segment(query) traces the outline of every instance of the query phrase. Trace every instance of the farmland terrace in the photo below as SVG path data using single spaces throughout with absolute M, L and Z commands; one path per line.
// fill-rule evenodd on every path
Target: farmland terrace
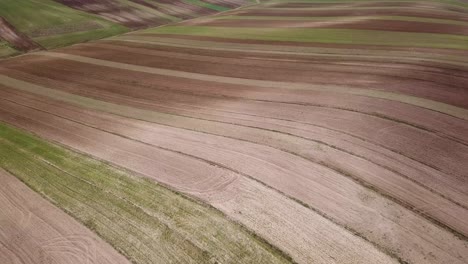
M 0 263 L 284 263 L 468 263 L 468 2 L 459 0 L 403 1 L 340 0 L 264 1 L 236 8 L 249 2 L 240 0 L 208 1 L 94 0 L 80 1 L 62 0 L 51 3 L 97 20 L 85 25 L 112 25 L 122 35 L 46 51 L 38 51 L 0 61 L 0 259 Z M 56 47 L 48 33 L 5 17 L 12 26 L 41 46 Z M 159 25 L 163 18 L 176 18 L 178 23 L 126 32 L 141 26 L 135 19 L 144 19 L 144 25 Z M 12 46 L 0 41 L 0 55 L 17 55 Z M 128 9 L 117 9 L 126 2 Z

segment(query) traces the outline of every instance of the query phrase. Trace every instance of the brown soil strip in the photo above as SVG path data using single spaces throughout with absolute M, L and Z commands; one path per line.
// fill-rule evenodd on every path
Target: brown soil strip
M 24 34 L 16 30 L 13 25 L 11 25 L 5 18 L 0 17 L 0 38 L 6 41 L 12 45 L 12 46 L 21 51 L 28 51 L 41 49 L 40 45 L 37 44 Z
M 289 92 L 285 93 L 274 93 L 268 90 L 262 91 L 254 87 L 221 87 L 217 85 L 204 82 L 191 82 L 189 89 L 184 89 L 186 82 L 182 80 L 137 73 L 133 73 L 96 67 L 84 66 L 74 63 L 62 63 L 56 68 L 45 68 L 41 71 L 37 69 L 22 69 L 22 70 L 41 76 L 64 81 L 62 82 L 52 82 L 42 78 L 37 78 L 16 72 L 8 72 L 9 75 L 53 87 L 57 87 L 73 93 L 78 93 L 106 100 L 116 100 L 120 103 L 129 104 L 150 109 L 162 109 L 154 107 L 179 105 L 174 109 L 188 109 L 199 111 L 188 107 L 193 106 L 233 114 L 252 114 L 256 112 L 256 116 L 296 121 L 305 124 L 311 124 L 310 120 L 316 120 L 315 124 L 341 131 L 370 140 L 376 137 L 367 138 L 369 135 L 345 127 L 348 122 L 341 126 L 326 121 L 327 116 L 333 120 L 337 118 L 333 115 L 342 116 L 343 112 L 339 110 L 326 110 L 322 107 L 289 106 L 289 111 L 285 111 L 286 105 L 268 103 L 261 101 L 256 102 L 251 100 L 239 101 L 239 95 L 255 92 L 257 98 L 264 98 L 275 95 L 284 99 L 293 95 Z M 428 113 L 420 112 L 416 109 L 407 109 L 402 105 L 389 108 L 387 109 L 400 114 L 396 109 L 400 109 L 401 113 L 408 112 L 414 113 L 414 117 L 408 120 L 414 122 L 424 116 L 422 120 L 429 128 L 452 127 L 454 132 L 460 133 L 458 137 L 465 135 L 459 131 L 464 129 L 458 125 L 467 124 L 463 122 L 456 126 L 449 123 L 438 123 L 443 120 L 441 116 L 432 116 Z M 377 125 L 378 118 L 363 115 L 350 112 L 346 118 L 351 118 L 358 127 L 362 121 L 367 126 L 371 124 Z M 312 97 L 320 101 L 329 99 L 316 94 L 298 93 L 297 97 L 307 98 Z M 382 104 L 377 102 L 373 105 L 366 102 L 362 109 L 382 109 Z M 393 120 L 388 120 L 380 125 L 371 129 L 379 130 L 388 126 L 392 126 Z M 316 113 L 307 113 L 309 109 L 321 110 Z M 78 68 L 85 72 L 77 73 L 74 69 Z M 337 100 L 338 95 L 331 95 L 332 99 Z M 230 97 L 235 100 L 226 100 L 222 98 Z M 350 97 L 343 97 L 343 100 L 350 100 Z M 191 111 L 187 111 L 186 115 L 192 115 Z M 358 106 L 363 102 L 355 101 Z M 223 96 L 207 96 L 211 94 Z M 152 85 L 157 82 L 160 86 Z M 114 83 L 110 87 L 108 83 Z M 441 152 L 438 149 L 435 153 Z M 70 82 L 75 84 L 70 86 Z M 326 112 L 326 116 L 321 116 Z
M 183 84 L 174 80 L 170 81 L 167 77 L 159 78 L 142 74 L 125 72 L 88 66 L 81 67 L 75 63 L 62 63 L 56 68 L 44 68 L 42 72 L 35 70 L 22 69 L 37 75 L 63 81 L 64 82 L 51 82 L 44 79 L 31 77 L 13 72 L 7 72 L 11 76 L 15 76 L 53 87 L 59 87 L 68 91 L 106 100 L 118 100 L 119 103 L 135 105 L 137 107 L 167 111 L 176 111 L 188 110 L 181 112 L 185 115 L 190 115 L 208 113 L 212 110 L 217 113 L 228 115 L 233 117 L 242 116 L 242 120 L 252 117 L 253 112 L 257 117 L 274 118 L 276 124 L 280 127 L 285 124 L 278 123 L 278 119 L 289 120 L 296 122 L 288 126 L 305 126 L 311 120 L 317 120 L 319 125 L 358 135 L 354 132 L 331 124 L 326 122 L 326 117 L 308 114 L 298 119 L 299 113 L 304 112 L 306 108 L 300 106 L 295 113 L 292 108 L 286 113 L 281 105 L 275 105 L 249 101 L 245 102 L 228 101 L 220 98 L 206 95 L 221 93 L 231 97 L 239 93 L 248 92 L 241 87 L 226 88 L 230 93 L 224 91 L 218 85 L 210 89 L 210 83 L 191 83 L 190 89 L 182 90 Z M 367 117 L 355 115 L 354 119 L 369 123 L 376 123 Z M 64 71 L 64 69 L 76 69 L 87 70 L 79 74 L 75 71 Z M 168 88 L 167 90 L 150 84 L 157 83 Z M 328 112 L 327 116 L 332 116 L 334 111 L 321 111 L 322 114 Z M 311 96 L 306 94 L 298 94 L 298 96 L 304 97 Z M 415 175 L 420 173 L 413 172 L 405 175 Z M 285 97 L 289 94 L 283 94 L 278 97 Z M 263 120 L 256 120 L 257 123 L 263 123 Z M 390 126 L 393 121 L 386 125 L 381 127 Z M 198 93 L 194 93 L 193 89 L 197 89 Z M 170 93 L 171 89 L 178 93 Z M 273 94 L 265 90 L 265 94 Z M 338 110 L 337 115 L 343 115 Z M 277 108 L 283 109 L 278 113 Z M 352 114 L 345 118 L 352 118 Z M 403 165 L 399 165 L 394 168 L 399 168 Z M 458 183 L 453 186 L 462 186 Z M 125 74 L 126 78 L 120 78 Z M 71 87 L 69 83 L 75 83 Z M 108 83 L 114 83 L 110 87 Z M 299 133 L 303 136 L 308 134 Z M 403 110 L 413 112 L 414 110 Z M 101 73 L 96 75 L 96 71 Z M 366 135 L 359 136 L 365 138 Z M 374 128 L 378 130 L 379 126 Z
M 279 50 L 264 50 L 273 46 L 260 45 L 263 49 L 257 50 L 258 45 L 253 44 L 217 43 L 218 48 L 212 47 L 213 42 L 203 41 L 198 41 L 192 45 L 192 41 L 182 40 L 172 39 L 173 42 L 160 42 L 140 41 L 136 39 L 132 40 L 121 37 L 119 38 L 108 39 L 93 43 L 93 45 L 84 44 L 67 48 L 61 50 L 66 50 L 81 47 L 85 47 L 105 45 L 115 48 L 135 48 L 144 49 L 153 52 L 169 52 L 220 58 L 239 59 L 248 59 L 261 60 L 273 62 L 291 62 L 313 64 L 340 64 L 340 65 L 361 63 L 364 65 L 380 65 L 378 67 L 396 65 L 410 65 L 418 69 L 427 68 L 427 72 L 440 73 L 449 72 L 454 76 L 468 76 L 468 62 L 465 68 L 462 61 L 455 61 L 461 57 L 455 57 L 444 55 L 444 59 L 438 58 L 432 54 L 413 52 L 391 51 L 366 50 L 327 48 L 317 48 L 307 47 L 308 52 L 295 52 L 294 50 L 286 51 L 289 46 L 281 46 L 287 49 L 282 52 Z M 197 45 L 201 43 L 212 43 L 204 45 Z M 156 38 L 160 40 L 168 38 Z M 183 41 L 187 44 L 183 45 Z
M 237 107 L 234 106 L 234 101 L 230 101 L 202 96 L 196 96 L 178 93 L 174 94 L 157 88 L 147 89 L 148 87 L 137 85 L 135 82 L 122 80 L 118 82 L 132 84 L 132 90 L 121 85 L 117 85 L 117 81 L 111 79 L 107 81 L 103 80 L 99 82 L 90 80 L 83 82 L 83 77 L 76 76 L 81 81 L 76 81 L 73 76 L 77 73 L 69 72 L 62 72 L 57 69 L 44 69 L 47 71 L 57 73 L 48 78 L 61 79 L 65 82 L 53 83 L 43 82 L 35 78 L 35 82 L 39 82 L 52 87 L 67 87 L 67 82 L 71 83 L 75 83 L 74 87 L 79 90 L 79 94 L 89 95 L 106 100 L 119 100 L 120 103 L 129 103 L 138 107 L 144 107 L 144 105 L 150 109 L 160 110 L 162 106 L 173 107 L 173 109 L 165 110 L 174 112 L 178 109 L 189 109 L 183 114 L 192 115 L 190 111 L 202 113 L 212 109 L 213 111 L 222 112 L 231 116 L 252 114 L 257 112 L 257 115 L 276 119 L 280 117 L 286 120 L 292 120 L 297 121 L 301 120 L 300 124 L 306 124 L 308 120 L 324 120 L 321 125 L 331 127 L 325 122 L 325 117 L 309 115 L 299 118 L 295 118 L 300 111 L 305 111 L 304 107 L 297 108 L 297 113 L 293 111 L 292 107 L 288 110 L 289 116 L 283 108 L 282 114 L 276 113 L 275 109 L 282 106 L 277 106 L 261 103 L 246 102 L 242 103 L 236 103 Z M 376 119 L 355 116 L 354 119 L 371 122 L 377 125 Z M 378 130 L 393 125 L 389 121 L 388 124 L 382 123 L 380 128 L 377 126 L 373 129 Z M 207 102 L 214 105 L 231 106 L 226 109 L 218 107 L 208 107 Z M 91 69 L 86 75 L 89 77 L 99 69 Z M 62 76 L 69 76 L 69 78 L 59 78 L 55 77 L 58 73 Z M 114 82 L 113 88 L 109 89 L 107 83 Z M 207 109 L 203 112 L 202 109 L 192 109 L 191 106 Z M 109 70 L 105 75 L 108 76 L 112 74 Z M 78 83 L 84 86 L 81 88 L 77 88 Z M 155 79 L 153 82 L 158 83 L 163 82 Z M 76 93 L 76 89 L 70 90 L 66 90 Z M 90 91 L 100 91 L 98 94 Z M 205 94 L 210 91 L 206 91 L 199 94 Z M 328 115 L 334 115 L 332 110 Z M 263 108 L 261 115 L 258 111 Z M 125 97 L 117 95 L 123 93 Z M 441 150 L 436 150 L 435 153 L 441 152 Z M 134 98 L 133 102 L 128 98 Z M 354 115 L 350 115 L 346 118 L 350 118 Z M 73 64 L 72 69 L 77 67 Z M 63 64 L 61 68 L 67 67 Z M 347 131 L 341 128 L 340 131 Z M 341 115 L 338 110 L 337 115 Z M 295 126 L 300 125 L 297 122 Z M 361 133 L 357 134 L 353 132 L 355 136 Z M 159 106 L 159 108 L 154 107 Z
M 140 33 L 136 32 L 128 35 L 132 37 L 133 40 L 139 40 L 133 36 L 162 38 L 186 40 L 205 41 L 211 41 L 215 44 L 224 43 L 253 44 L 265 45 L 264 49 L 270 50 L 274 50 L 278 48 L 278 46 L 289 46 L 293 49 L 297 48 L 299 50 L 304 47 L 327 48 L 333 48 L 353 50 L 357 49 L 360 50 L 379 50 L 383 56 L 386 52 L 397 51 L 403 51 L 415 53 L 416 52 L 425 53 L 429 53 L 435 56 L 442 54 L 464 56 L 468 56 L 468 50 L 441 49 L 431 48 L 406 47 L 386 46 L 379 46 L 356 44 L 335 44 L 331 43 L 329 44 L 311 43 L 301 42 L 301 43 L 290 41 L 279 41 L 257 40 L 223 38 L 213 37 L 167 34 L 160 34 Z M 125 36 L 117 38 L 120 39 L 129 39 Z M 216 45 L 212 45 L 212 48 L 216 48 Z
M 425 67 L 394 63 L 374 63 L 354 61 L 344 62 L 339 60 L 335 61 L 325 61 L 305 60 L 299 61 L 284 59 L 275 60 L 249 56 L 236 56 L 234 60 L 226 60 L 226 52 L 212 55 L 192 55 L 184 53 L 151 49 L 133 48 L 129 46 L 102 44 L 97 44 L 76 46 L 65 49 L 66 53 L 151 67 L 162 67 L 168 69 L 202 73 L 213 75 L 266 80 L 300 82 L 328 85 L 341 85 L 400 93 L 420 97 L 468 108 L 468 89 L 464 89 L 468 79 L 468 72 L 441 69 L 434 67 Z
M 392 100 L 425 108 L 450 115 L 461 119 L 468 120 L 468 110 L 454 106 L 430 100 L 407 95 L 355 88 L 339 87 L 334 87 L 330 86 L 325 88 L 322 86 L 316 86 L 309 84 L 299 83 L 279 82 L 259 80 L 246 79 L 230 77 L 214 76 L 203 74 L 178 71 L 134 65 L 129 64 L 102 60 L 86 57 L 68 54 L 51 52 L 36 53 L 36 54 L 82 62 L 103 66 L 127 70 L 143 72 L 204 81 L 213 81 L 230 84 L 245 85 L 252 85 L 267 88 L 274 88 L 298 90 L 305 90 L 321 92 L 332 92 L 371 97 Z
M 182 79 L 172 84 L 167 77 L 161 78 L 139 74 L 133 76 L 138 79 L 128 80 L 117 77 L 129 74 L 118 70 L 113 73 L 109 68 L 105 74 L 95 75 L 97 71 L 103 71 L 104 69 L 84 67 L 90 72 L 80 74 L 67 71 L 60 74 L 60 78 L 55 74 L 49 78 L 61 79 L 65 82 L 53 83 L 35 78 L 29 80 L 40 82 L 48 86 L 60 88 L 75 93 L 83 93 L 88 96 L 91 91 L 101 91 L 105 94 L 93 93 L 95 97 L 107 100 L 117 100 L 121 103 L 152 109 L 158 105 L 170 105 L 174 103 L 203 106 L 207 107 L 208 101 L 210 105 L 231 106 L 229 110 L 215 107 L 216 110 L 230 111 L 240 113 L 255 113 L 262 110 L 258 115 L 267 117 L 284 119 L 304 123 L 312 123 L 348 133 L 381 144 L 383 139 L 387 147 L 423 162 L 433 167 L 443 170 L 451 169 L 446 172 L 463 175 L 463 164 L 447 149 L 447 145 L 459 150 L 460 158 L 467 153 L 462 146 L 458 146 L 448 138 L 439 140 L 435 133 L 430 141 L 441 142 L 437 145 L 431 143 L 434 152 L 421 151 L 414 149 L 413 144 L 407 145 L 397 131 L 407 130 L 420 135 L 415 137 L 421 140 L 426 138 L 427 131 L 413 128 L 402 123 L 398 124 L 391 120 L 349 112 L 344 116 L 345 112 L 339 109 L 325 109 L 321 107 L 315 107 L 299 105 L 294 106 L 290 104 L 285 105 L 271 102 L 265 102 L 241 101 L 233 105 L 236 101 L 226 100 L 203 96 L 203 94 L 222 94 L 239 97 L 239 93 L 247 93 L 251 96 L 256 94 L 255 98 L 264 99 L 270 97 L 284 100 L 288 97 L 299 98 L 307 98 L 318 102 L 334 104 L 341 101 L 349 105 L 342 105 L 355 110 L 357 106 L 362 107 L 362 111 L 383 111 L 382 113 L 393 113 L 398 117 L 406 117 L 409 123 L 420 121 L 432 130 L 451 134 L 462 140 L 468 134 L 460 132 L 468 130 L 467 123 L 462 121 L 454 123 L 454 119 L 432 112 L 404 105 L 393 105 L 386 101 L 352 100 L 349 96 L 329 95 L 300 93 L 296 94 L 286 91 L 276 93 L 267 89 L 264 93 L 254 88 L 248 89 L 234 86 L 223 91 L 219 85 L 213 84 L 192 82 L 187 92 L 198 87 L 203 87 L 195 97 L 177 93 L 173 94 L 162 91 L 150 83 L 157 83 L 163 86 L 175 87 L 181 91 L 176 85 L 187 83 Z M 75 69 L 77 64 L 68 65 L 62 64 L 59 68 L 46 70 L 35 74 L 47 76 L 47 72 L 60 72 L 60 68 L 69 67 Z M 373 132 L 387 130 L 392 126 L 392 132 L 381 138 Z M 11 76 L 29 79 L 26 75 L 13 72 L 7 72 Z M 452 164 L 444 167 L 440 162 L 441 159 Z M 101 80 L 100 76 L 115 76 L 105 80 Z M 363 126 L 369 128 L 366 132 L 358 128 Z M 342 120 L 339 122 L 330 122 L 330 120 Z M 72 87 L 66 83 L 76 83 Z M 74 88 L 81 83 L 82 88 Z M 140 82 L 146 78 L 149 82 Z M 115 84 L 109 87 L 109 81 Z M 453 157 L 448 160 L 441 157 Z M 421 142 L 421 147 L 428 144 Z M 34 72 L 38 70 L 26 70 Z M 403 142 L 394 144 L 400 140 Z
M 98 264 L 131 263 L 96 235 L 72 218 L 48 202 L 21 182 L 15 177 L 0 169 L 0 206 L 2 210 L 0 214 L 0 263 L 52 263 L 75 264 L 81 263 Z

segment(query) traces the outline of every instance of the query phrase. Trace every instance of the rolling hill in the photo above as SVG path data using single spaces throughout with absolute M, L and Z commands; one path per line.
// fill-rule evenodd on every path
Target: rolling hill
M 9 184 L 0 188 L 0 216 L 0 263 L 47 259 L 67 259 L 70 264 L 87 263 L 333 263 L 340 264 L 394 263 L 467 264 L 468 260 L 468 2 L 459 0 L 361 0 L 302 0 L 266 1 L 219 13 L 245 3 L 237 0 L 223 1 L 100 1 L 105 7 L 98 8 L 95 1 L 62 1 L 53 4 L 84 17 L 133 32 L 70 46 L 34 52 L 0 61 L 0 180 Z M 120 10 L 125 3 L 128 12 L 146 12 L 149 23 L 159 24 L 163 16 L 149 16 L 150 12 L 162 12 L 169 18 L 187 20 L 150 28 L 111 16 L 110 7 Z M 26 26 L 7 17 L 8 22 L 27 36 Z M 196 14 L 209 14 L 190 19 L 188 6 L 196 7 Z M 31 227 L 35 222 L 48 228 L 45 234 Z M 30 38 L 42 46 L 49 41 Z M 7 45 L 3 45 L 6 54 L 14 51 Z M 67 223 L 74 232 L 66 232 Z
M 119 34 L 140 28 L 162 25 L 231 9 L 250 3 L 246 0 L 232 1 L 227 0 L 209 1 L 180 0 L 176 1 L 161 0 L 157 1 L 143 0 L 10 0 L 3 0 L 0 4 L 0 40 L 4 40 L 0 48 L 0 57 L 38 49 L 49 49 L 102 38 Z

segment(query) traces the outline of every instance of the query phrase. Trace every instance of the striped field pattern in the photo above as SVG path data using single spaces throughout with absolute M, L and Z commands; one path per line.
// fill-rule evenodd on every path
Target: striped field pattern
M 265 263 L 468 263 L 468 2 L 460 0 L 404 1 L 311 1 L 264 1 L 245 7 L 166 26 L 141 30 L 94 42 L 25 55 L 0 62 L 0 122 L 29 132 L 44 140 L 83 154 L 159 184 L 182 196 L 204 213 L 195 219 L 208 219 L 217 223 L 204 228 L 217 235 L 212 241 L 203 232 L 193 233 L 174 224 L 166 227 L 180 241 L 188 241 L 204 254 L 177 253 L 196 263 L 239 263 L 233 255 L 246 262 Z M 159 263 L 152 252 L 125 251 L 115 242 L 96 232 L 134 263 Z M 176 1 L 205 7 L 237 5 L 245 0 L 219 1 Z M 164 213 L 170 223 L 177 222 L 178 213 Z M 217 239 L 228 247 L 222 253 L 214 243 Z M 165 263 L 180 263 L 176 256 L 166 256 Z M 65 205 L 42 193 L 59 208 Z M 155 239 L 163 247 L 173 240 Z M 190 247 L 180 246 L 175 252 L 191 251 Z M 135 242 L 144 244 L 146 240 L 135 235 Z M 150 233 L 159 227 L 145 226 Z M 9 141 L 0 135 L 0 145 Z M 245 247 L 253 250 L 239 255 Z M 231 246 L 240 240 L 239 248 Z M 149 4 L 157 1 L 141 0 Z M 237 231 L 240 237 L 231 237 Z

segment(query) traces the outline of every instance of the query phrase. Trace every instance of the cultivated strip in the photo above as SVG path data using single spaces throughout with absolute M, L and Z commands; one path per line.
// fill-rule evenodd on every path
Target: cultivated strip
M 446 114 L 466 120 L 468 120 L 468 110 L 466 109 L 422 98 L 411 96 L 380 91 L 354 88 L 340 87 L 335 86 L 327 87 L 316 85 L 286 82 L 275 82 L 259 80 L 254 80 L 237 78 L 220 76 L 216 76 L 194 73 L 147 67 L 115 62 L 107 61 L 74 55 L 52 52 L 41 52 L 36 54 L 58 58 L 71 60 L 103 66 L 127 70 L 143 72 L 198 80 L 219 82 L 231 84 L 260 86 L 259 87 L 315 91 L 344 93 L 348 94 L 379 98 L 388 100 L 392 100 L 404 103 L 410 104 Z M 3 84 L 5 80 L 12 81 L 7 77 L 3 75 L 0 78 Z

